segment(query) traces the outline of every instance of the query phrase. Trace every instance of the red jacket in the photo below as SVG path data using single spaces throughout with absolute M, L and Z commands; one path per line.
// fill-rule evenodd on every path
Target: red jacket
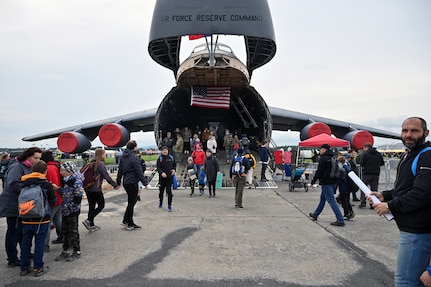
M 194 150 L 192 154 L 192 158 L 194 159 L 194 163 L 197 165 L 203 165 L 205 161 L 206 157 L 206 155 L 204 151 L 202 150 Z
M 55 184 L 60 187 L 62 187 L 62 181 L 61 176 L 59 170 L 59 162 L 51 161 L 47 163 L 47 172 L 46 176 L 47 180 L 53 184 Z M 57 202 L 51 205 L 53 206 L 57 206 L 61 204 L 62 202 L 62 196 L 56 191 L 54 191 L 55 195 L 57 198 Z

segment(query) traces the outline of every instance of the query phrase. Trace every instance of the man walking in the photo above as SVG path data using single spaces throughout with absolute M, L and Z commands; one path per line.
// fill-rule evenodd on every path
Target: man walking
M 371 191 L 378 191 L 378 187 L 380 171 L 380 167 L 384 165 L 384 161 L 382 155 L 369 143 L 365 143 L 363 148 L 364 152 L 360 160 L 360 165 L 362 169 L 362 180 L 365 185 L 369 186 Z M 358 206 L 361 208 L 366 208 L 366 199 L 364 193 L 361 192 L 361 204 Z
M 242 147 L 237 150 L 237 154 L 233 160 L 231 165 L 230 178 L 234 184 L 235 188 L 235 208 L 243 208 L 242 201 L 243 192 L 246 182 L 246 175 L 250 167 L 248 159 L 243 156 L 244 150 Z
M 397 287 L 410 286 L 423 286 L 420 280 L 422 274 L 422 280 L 426 281 L 427 273 L 423 274 L 430 262 L 431 254 L 431 150 L 431 143 L 424 141 L 429 134 L 425 120 L 418 117 L 410 117 L 405 120 L 402 125 L 401 138 L 403 143 L 407 149 L 407 153 L 403 156 L 397 169 L 397 174 L 394 189 L 381 192 L 383 193 L 371 192 L 383 203 L 373 204 L 374 209 L 377 214 L 382 215 L 391 212 L 394 216 L 394 218 L 400 231 L 396 270 L 395 275 L 395 284 Z
M 309 214 L 313 221 L 317 221 L 318 217 L 323 210 L 326 200 L 331 207 L 336 217 L 336 221 L 331 223 L 331 225 L 338 226 L 344 226 L 345 224 L 344 219 L 340 210 L 336 202 L 334 197 L 334 193 L 336 185 L 336 180 L 332 179 L 330 175 L 332 165 L 331 160 L 334 155 L 333 154 L 328 144 L 323 144 L 320 149 L 320 157 L 317 170 L 313 179 L 310 184 L 314 185 L 318 179 L 321 186 L 321 192 L 320 201 L 315 211 Z

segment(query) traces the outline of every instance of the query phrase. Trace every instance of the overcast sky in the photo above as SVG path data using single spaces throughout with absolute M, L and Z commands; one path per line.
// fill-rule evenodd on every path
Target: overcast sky
M 173 72 L 158 65 L 150 58 L 147 49 L 154 0 L 119 1 L 91 0 L 58 1 L 54 0 L 1 0 L 0 5 L 0 90 L 1 100 L 0 123 L 0 147 L 27 147 L 33 144 L 21 141 L 23 137 L 75 125 L 156 107 L 175 84 Z M 356 1 L 334 0 L 303 0 L 299 1 L 269 0 L 277 42 L 277 53 L 271 62 L 254 71 L 251 83 L 266 101 L 268 105 L 398 132 L 403 118 L 415 115 L 424 117 L 431 127 L 431 0 L 368 0 Z M 297 132 L 277 132 L 272 135 L 278 144 L 295 144 L 300 140 Z M 154 144 L 153 133 L 132 133 L 140 146 Z M 183 53 L 189 54 L 193 45 L 202 44 L 203 40 L 190 41 L 184 39 Z M 240 58 L 244 54 L 243 47 L 235 42 L 229 43 Z M 55 139 L 36 142 L 38 146 L 57 146 Z M 376 138 L 376 145 L 395 141 Z

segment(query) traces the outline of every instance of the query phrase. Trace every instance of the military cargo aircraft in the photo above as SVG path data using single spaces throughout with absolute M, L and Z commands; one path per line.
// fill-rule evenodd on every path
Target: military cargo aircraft
M 159 64 L 173 71 L 177 83 L 162 100 L 158 108 L 151 109 L 55 130 L 26 137 L 23 141 L 37 141 L 50 138 L 58 137 L 57 143 L 60 150 L 70 153 L 78 153 L 89 149 L 93 140 L 98 136 L 101 142 L 108 147 L 120 147 L 125 145 L 130 138 L 130 132 L 153 131 L 157 144 L 166 133 L 184 127 L 207 126 L 211 123 L 221 123 L 228 130 L 239 130 L 260 140 L 270 139 L 273 130 L 286 131 L 299 131 L 301 141 L 322 133 L 326 133 L 350 141 L 352 147 L 359 148 L 366 142 L 374 143 L 373 136 L 400 139 L 398 134 L 369 127 L 275 107 L 269 107 L 262 96 L 250 83 L 253 71 L 269 62 L 276 54 L 276 44 L 271 15 L 267 1 L 263 0 L 231 1 L 193 0 L 158 0 L 154 8 L 148 47 L 148 51 L 153 60 Z M 246 50 L 246 62 L 240 61 L 228 45 L 219 42 L 219 35 L 237 35 L 243 37 Z M 180 64 L 181 41 L 184 37 L 205 39 L 205 45 L 197 45 L 188 58 Z

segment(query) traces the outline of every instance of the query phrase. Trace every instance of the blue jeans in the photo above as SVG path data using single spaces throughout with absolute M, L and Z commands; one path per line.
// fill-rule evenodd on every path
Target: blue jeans
M 316 218 L 319 216 L 323 209 L 325 205 L 326 200 L 331 207 L 336 217 L 337 221 L 342 222 L 344 222 L 344 219 L 338 206 L 335 200 L 334 195 L 335 185 L 322 185 L 321 188 L 322 192 L 321 193 L 319 205 L 313 213 Z
M 397 287 L 424 286 L 420 280 L 420 277 L 430 263 L 431 253 L 431 233 L 417 234 L 400 231 L 399 243 L 396 269 L 395 276 L 395 283 Z
M 51 223 L 46 223 L 42 224 L 22 224 L 22 233 L 23 233 L 21 249 L 21 270 L 26 270 L 30 265 L 30 258 L 29 258 L 33 236 L 35 238 L 34 255 L 33 262 L 34 260 L 34 269 L 38 269 L 42 268 L 44 264 L 43 260 L 45 240 L 50 224 Z

